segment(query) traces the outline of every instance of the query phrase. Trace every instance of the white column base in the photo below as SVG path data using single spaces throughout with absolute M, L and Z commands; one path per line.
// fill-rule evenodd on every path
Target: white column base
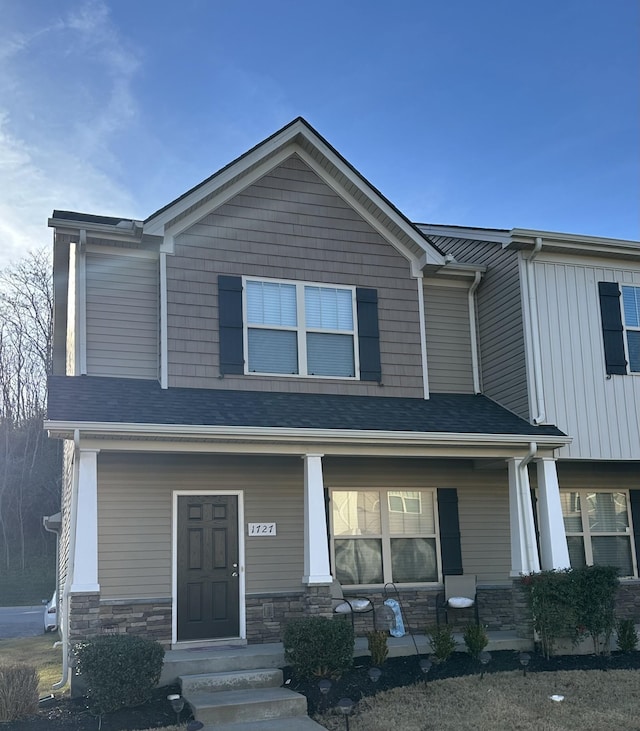
M 98 529 L 97 506 L 97 457 L 99 450 L 81 449 L 79 456 L 77 518 L 76 525 L 75 554 L 73 576 L 73 582 L 70 589 L 71 593 L 82 593 L 99 592 L 100 588 L 98 581 Z
M 554 569 L 559 570 L 570 568 L 570 562 L 561 506 L 557 473 L 555 460 L 551 458 L 542 458 L 537 461 L 538 505 L 541 561 L 543 569 L 548 570 Z
M 301 581 L 306 585 L 331 584 L 333 580 L 330 571 L 328 543 L 328 534 L 324 496 L 324 487 L 322 469 L 322 454 L 306 454 L 304 458 L 304 573 Z
M 509 486 L 510 529 L 511 539 L 511 577 L 532 573 L 540 570 L 535 531 L 535 527 L 527 468 L 520 470 L 521 459 L 508 459 Z

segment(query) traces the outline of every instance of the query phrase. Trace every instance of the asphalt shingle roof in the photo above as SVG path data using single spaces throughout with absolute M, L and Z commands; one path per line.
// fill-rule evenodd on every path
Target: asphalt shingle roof
M 334 429 L 515 435 L 565 436 L 554 426 L 534 426 L 482 395 L 450 394 L 432 394 L 430 399 L 311 394 L 217 389 L 161 388 L 157 381 L 85 376 L 73 377 L 55 376 L 49 380 L 48 419 L 52 421 L 75 422 L 90 422 L 250 427 L 278 427 L 300 429 Z

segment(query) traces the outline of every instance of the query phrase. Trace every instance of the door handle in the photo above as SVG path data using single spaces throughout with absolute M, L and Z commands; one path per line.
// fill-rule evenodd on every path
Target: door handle
M 231 575 L 232 577 L 236 577 L 238 576 L 238 572 L 234 571 L 234 573 L 233 571 Z

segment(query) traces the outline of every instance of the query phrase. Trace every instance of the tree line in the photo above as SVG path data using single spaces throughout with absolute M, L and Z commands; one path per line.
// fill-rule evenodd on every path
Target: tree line
M 35 564 L 42 565 L 43 561 L 52 567 L 56 541 L 42 527 L 42 517 L 57 512 L 60 508 L 61 464 L 61 443 L 48 439 L 43 427 L 46 410 L 46 379 L 52 373 L 53 297 L 51 254 L 43 248 L 0 270 L 0 574 L 27 572 Z

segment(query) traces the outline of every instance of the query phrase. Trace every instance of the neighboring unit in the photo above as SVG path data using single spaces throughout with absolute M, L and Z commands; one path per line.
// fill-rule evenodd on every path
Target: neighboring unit
M 600 242 L 620 266 L 605 265 L 580 237 L 542 236 L 542 250 L 535 234 L 416 226 L 409 221 L 302 119 L 298 119 L 142 222 L 54 210 L 55 373 L 50 382 L 47 430 L 66 445 L 59 590 L 65 642 L 101 633 L 135 631 L 176 647 L 280 640 L 283 624 L 292 617 L 332 613 L 330 584 L 334 575 L 346 590 L 382 602 L 384 583 L 395 582 L 410 622 L 421 628 L 435 621 L 436 597 L 447 574 L 477 575 L 480 619 L 492 629 L 526 629 L 517 577 L 527 572 L 627 553 L 627 576 L 638 579 L 633 511 L 637 510 L 638 374 L 605 376 L 599 296 L 598 281 L 622 284 L 623 330 L 606 304 L 605 343 L 621 371 L 620 342 L 632 371 L 638 367 L 638 244 Z M 536 463 L 537 508 L 531 502 L 529 466 Z M 372 614 L 362 614 L 355 623 L 360 632 L 371 628 Z

